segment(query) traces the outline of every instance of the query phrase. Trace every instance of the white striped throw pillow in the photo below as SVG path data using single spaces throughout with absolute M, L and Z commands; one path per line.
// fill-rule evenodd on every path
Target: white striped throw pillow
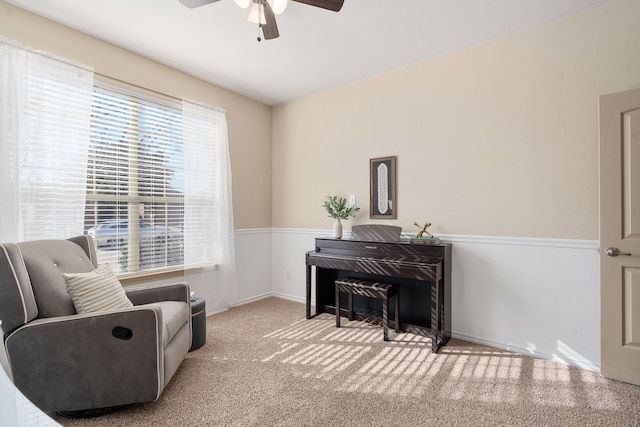
M 121 284 L 113 272 L 109 264 L 105 264 L 90 272 L 84 273 L 67 273 L 63 274 L 66 284 L 68 292 L 71 296 L 77 313 L 85 313 L 118 309 L 132 307 L 133 305 L 126 295 Z

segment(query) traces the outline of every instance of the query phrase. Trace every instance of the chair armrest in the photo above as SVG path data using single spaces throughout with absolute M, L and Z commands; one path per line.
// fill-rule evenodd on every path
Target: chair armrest
M 170 284 L 158 285 L 125 289 L 128 298 L 130 299 L 134 306 L 163 301 L 183 301 L 189 304 L 190 302 L 190 293 L 189 284 L 186 282 L 175 282 L 177 283 Z
M 162 348 L 162 312 L 158 307 L 144 306 L 109 312 L 93 313 L 35 320 L 16 330 L 5 339 L 5 346 L 15 385 L 33 402 L 44 411 L 78 410 L 114 406 L 129 403 L 154 401 L 158 398 L 164 386 L 164 356 Z

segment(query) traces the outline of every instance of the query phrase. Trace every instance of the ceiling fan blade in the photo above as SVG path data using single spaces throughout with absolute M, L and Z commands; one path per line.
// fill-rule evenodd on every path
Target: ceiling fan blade
M 314 6 L 328 10 L 336 12 L 340 11 L 343 5 L 344 0 L 292 0 L 296 2 Z
M 274 13 L 269 3 L 265 0 L 264 2 L 263 0 L 265 18 L 266 24 L 262 26 L 263 35 L 266 40 L 274 39 L 279 37 L 279 33 Z
M 179 0 L 181 4 L 189 8 L 194 8 L 198 7 L 212 3 L 219 1 L 220 0 Z

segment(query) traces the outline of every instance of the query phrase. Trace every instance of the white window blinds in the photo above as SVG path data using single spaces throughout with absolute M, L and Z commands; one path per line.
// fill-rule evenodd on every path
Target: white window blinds
M 97 81 L 94 92 L 88 164 L 85 227 L 96 242 L 100 262 L 109 262 L 118 273 L 130 273 L 182 265 L 184 261 L 184 155 L 182 111 L 179 104 L 145 96 Z
M 120 274 L 179 267 L 192 268 L 219 265 L 233 259 L 231 198 L 226 119 L 225 114 L 212 108 L 188 102 L 177 103 L 137 93 L 97 81 L 94 92 L 87 173 L 85 228 L 97 243 L 99 261 L 109 263 Z

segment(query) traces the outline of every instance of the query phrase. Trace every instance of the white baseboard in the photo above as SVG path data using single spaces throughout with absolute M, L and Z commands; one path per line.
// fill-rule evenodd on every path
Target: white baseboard
M 265 294 L 258 295 L 254 297 L 241 300 L 237 301 L 232 307 L 236 307 L 251 303 L 268 298 L 274 296 L 274 293 L 263 293 Z
M 465 340 L 550 360 L 554 360 L 592 370 L 599 370 L 599 241 L 589 240 L 502 237 L 495 236 L 439 235 L 443 241 L 452 243 L 452 336 Z M 244 280 L 238 282 L 238 305 L 273 296 L 304 303 L 306 274 L 304 252 L 315 249 L 315 237 L 331 237 L 331 230 L 273 228 L 275 229 L 236 230 L 238 267 L 245 266 L 252 271 L 237 275 Z M 263 257 L 270 252 L 271 262 L 254 263 L 257 251 Z M 349 238 L 351 232 L 345 231 L 344 239 Z M 403 235 L 407 240 L 411 235 Z
M 294 296 L 275 292 L 271 294 L 273 295 L 272 296 L 291 301 L 296 302 L 303 304 L 306 304 L 306 298 L 301 298 L 297 296 Z
M 456 333 L 452 333 L 452 338 L 458 339 L 469 342 L 487 346 L 520 354 L 537 358 L 556 361 L 564 364 L 598 372 L 600 370 L 599 366 L 591 362 L 578 357 L 574 359 L 561 358 L 541 352 L 530 349 L 517 346 L 505 344 L 504 343 L 480 338 L 463 334 Z

